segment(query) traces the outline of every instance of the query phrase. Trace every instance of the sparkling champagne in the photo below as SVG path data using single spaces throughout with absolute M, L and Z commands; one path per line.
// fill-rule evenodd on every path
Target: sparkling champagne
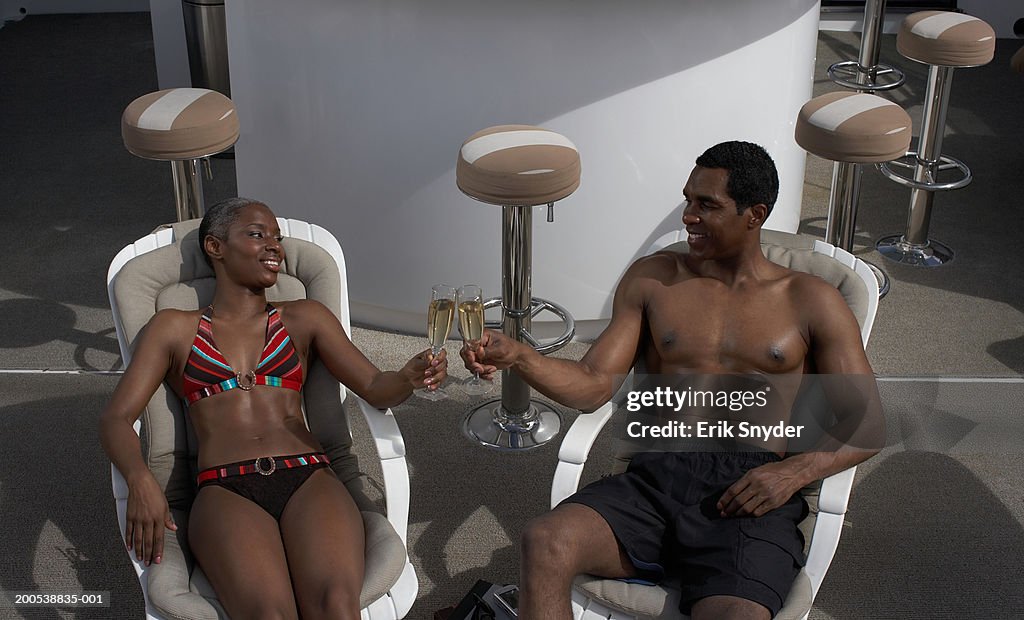
M 454 316 L 455 304 L 452 299 L 441 298 L 432 300 L 428 309 L 427 326 L 428 338 L 434 350 L 439 351 L 444 345 L 450 332 Z
M 479 340 L 482 336 L 484 320 L 484 310 L 482 302 L 474 300 L 461 302 L 458 307 L 459 321 L 459 328 L 463 339 L 468 341 L 475 340 Z

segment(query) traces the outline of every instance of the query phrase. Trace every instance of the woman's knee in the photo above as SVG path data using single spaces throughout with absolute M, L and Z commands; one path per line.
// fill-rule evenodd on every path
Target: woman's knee
M 310 594 L 306 600 L 300 601 L 303 619 L 329 618 L 334 619 L 359 619 L 359 601 L 361 584 L 357 585 L 339 582 L 326 584 Z

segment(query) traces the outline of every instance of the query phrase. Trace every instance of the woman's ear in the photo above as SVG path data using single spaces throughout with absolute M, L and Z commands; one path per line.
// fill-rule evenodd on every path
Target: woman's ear
M 205 251 L 211 260 L 218 260 L 222 258 L 223 243 L 221 239 L 212 235 L 206 235 L 203 241 Z

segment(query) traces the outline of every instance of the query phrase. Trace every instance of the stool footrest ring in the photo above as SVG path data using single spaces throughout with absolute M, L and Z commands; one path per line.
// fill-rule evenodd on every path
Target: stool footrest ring
M 828 68 L 828 75 L 830 80 L 838 85 L 851 89 L 871 92 L 892 90 L 901 86 L 905 81 L 905 74 L 899 69 L 890 65 L 880 64 L 875 66 L 873 71 L 865 71 L 855 60 L 835 63 Z M 859 82 L 858 77 L 865 74 L 869 76 L 865 82 Z M 882 76 L 887 76 L 885 81 L 877 80 Z M 872 72 L 874 73 L 874 78 L 869 77 Z
M 484 306 L 485 311 L 490 308 L 502 307 L 503 315 L 522 317 L 528 315 L 532 318 L 545 311 L 555 314 L 565 326 L 563 332 L 554 339 L 537 340 L 527 329 L 521 329 L 519 334 L 521 341 L 526 342 L 541 354 L 547 354 L 558 350 L 565 346 L 573 337 L 575 333 L 575 322 L 571 314 L 562 306 L 554 302 L 540 298 L 532 297 L 529 309 L 508 309 L 503 307 L 501 298 L 492 298 L 485 301 Z M 486 326 L 493 329 L 499 329 L 503 326 L 501 322 L 485 322 Z
M 926 181 L 918 181 L 901 173 L 896 168 L 904 170 L 915 171 L 920 164 L 916 152 L 911 151 L 902 157 L 892 161 L 876 164 L 877 168 L 884 176 L 897 183 L 906 187 L 928 191 L 944 191 L 962 188 L 971 183 L 973 177 L 969 167 L 963 162 L 950 156 L 942 155 L 934 162 L 930 164 L 936 172 L 957 169 L 960 174 L 958 179 L 945 182 L 939 182 L 933 179 Z M 930 162 L 923 162 L 927 167 Z M 929 173 L 929 178 L 933 175 Z

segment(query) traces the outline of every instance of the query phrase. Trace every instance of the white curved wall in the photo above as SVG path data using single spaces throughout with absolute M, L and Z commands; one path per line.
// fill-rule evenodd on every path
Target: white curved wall
M 250 0 L 228 3 L 227 20 L 233 96 L 243 131 L 235 150 L 239 194 L 267 201 L 279 215 L 315 221 L 338 235 L 348 258 L 354 321 L 420 333 L 429 289 L 433 283 L 480 283 L 489 296 L 500 291 L 500 208 L 481 204 L 461 194 L 455 186 L 454 165 L 461 141 L 479 128 L 506 123 L 537 124 L 566 134 L 581 150 L 583 174 L 580 190 L 557 205 L 555 224 L 545 223 L 543 207 L 534 211 L 534 294 L 559 301 L 582 321 L 608 318 L 611 292 L 624 269 L 654 239 L 680 225 L 682 187 L 697 155 L 710 145 L 729 138 L 764 144 L 779 165 L 782 194 L 767 227 L 795 232 L 799 218 L 805 155 L 792 138 L 798 108 L 811 96 L 819 7 L 814 0 L 736 0 L 726 3 L 697 0 L 591 0 L 587 2 L 467 0 L 304 0 L 290 3 Z

